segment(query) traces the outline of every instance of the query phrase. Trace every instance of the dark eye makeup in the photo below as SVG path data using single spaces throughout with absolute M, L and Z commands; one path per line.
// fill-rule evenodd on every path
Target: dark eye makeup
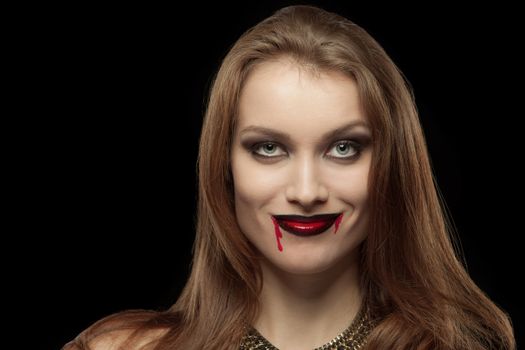
M 362 152 L 370 142 L 368 137 L 351 137 L 335 141 L 328 144 L 324 153 L 325 157 L 338 161 L 352 161 L 356 160 L 360 157 Z M 269 139 L 253 138 L 242 141 L 243 147 L 249 151 L 255 159 L 265 161 L 277 161 L 288 155 L 288 151 L 286 147 L 279 142 Z

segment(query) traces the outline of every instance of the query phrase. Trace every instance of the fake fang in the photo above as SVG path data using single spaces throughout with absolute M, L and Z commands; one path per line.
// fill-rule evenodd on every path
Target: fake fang
M 283 252 L 283 247 L 281 243 L 281 239 L 283 236 L 279 222 L 276 218 L 276 217 L 272 216 L 271 218 L 274 226 L 274 230 L 277 243 L 277 247 L 279 251 Z M 338 230 L 341 223 L 343 216 L 343 212 L 336 217 L 335 221 L 332 221 L 335 227 L 334 232 L 334 234 L 336 234 Z M 303 236 L 307 236 L 309 235 L 305 235 Z M 329 227 L 332 226 L 331 224 Z

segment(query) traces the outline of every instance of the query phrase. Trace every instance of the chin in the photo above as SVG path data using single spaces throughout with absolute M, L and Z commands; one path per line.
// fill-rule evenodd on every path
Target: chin
M 310 275 L 322 273 L 330 269 L 330 266 L 324 265 L 305 265 L 304 264 L 300 265 L 286 266 L 282 269 L 286 272 L 290 274 L 299 275 Z
M 291 274 L 302 275 L 308 275 L 321 273 L 331 269 L 344 259 L 345 256 L 335 256 L 328 254 L 322 254 L 320 251 L 317 255 L 311 252 L 305 255 L 304 250 L 299 252 L 294 252 L 289 249 L 286 255 L 280 254 L 276 256 L 274 255 L 267 260 L 271 264 L 283 271 Z

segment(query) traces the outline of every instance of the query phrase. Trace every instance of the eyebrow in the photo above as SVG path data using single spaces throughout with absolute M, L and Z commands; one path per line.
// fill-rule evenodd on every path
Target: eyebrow
M 251 125 L 241 130 L 240 135 L 250 132 L 255 132 L 266 136 L 275 138 L 290 142 L 292 137 L 289 134 L 266 127 L 256 126 Z M 348 123 L 340 127 L 326 133 L 322 135 L 322 139 L 332 139 L 342 137 L 349 131 L 359 126 L 369 129 L 368 125 L 365 121 L 359 120 L 352 122 Z

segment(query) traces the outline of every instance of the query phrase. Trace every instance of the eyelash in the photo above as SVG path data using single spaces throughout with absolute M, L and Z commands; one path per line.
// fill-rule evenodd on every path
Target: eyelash
M 354 140 L 340 140 L 331 144 L 329 151 L 335 147 L 339 145 L 344 144 L 349 146 L 355 149 L 355 154 L 347 157 L 341 157 L 327 156 L 330 158 L 335 160 L 344 161 L 348 161 L 357 159 L 361 155 L 364 145 Z M 251 153 L 256 157 L 265 160 L 272 160 L 280 157 L 284 155 L 271 156 L 263 155 L 257 152 L 257 150 L 266 145 L 273 145 L 279 148 L 286 153 L 285 149 L 279 143 L 271 141 L 264 141 L 262 142 L 258 142 L 251 146 Z

